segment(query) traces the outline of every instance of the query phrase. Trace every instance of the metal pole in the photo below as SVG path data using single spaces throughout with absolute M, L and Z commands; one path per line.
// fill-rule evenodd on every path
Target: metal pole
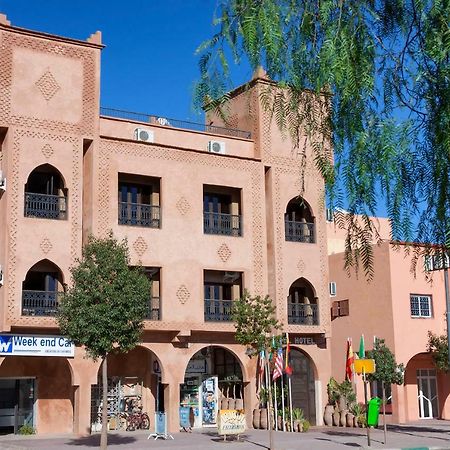
M 367 390 L 367 386 L 365 370 L 363 372 L 364 393 L 364 394 L 366 410 L 366 420 L 367 436 L 368 444 L 369 448 L 371 446 L 370 435 L 370 428 L 367 422 L 368 422 L 368 409 Z
M 383 418 L 384 438 L 384 444 L 388 443 L 387 442 L 387 433 L 386 414 L 385 408 L 386 404 L 385 385 L 385 383 L 383 379 L 382 382 L 382 387 L 383 407 Z
M 447 342 L 450 343 L 450 295 L 449 290 L 448 269 L 445 257 L 444 260 L 444 273 L 445 293 L 446 305 L 447 327 Z M 448 363 L 450 367 L 450 350 L 448 353 Z
M 274 450 L 273 441 L 272 420 L 272 416 L 271 412 L 272 406 L 272 391 L 270 385 L 270 367 L 268 359 L 268 355 L 269 355 L 268 349 L 266 349 L 266 369 L 268 374 L 269 372 L 269 393 L 268 412 L 268 416 L 269 444 L 269 450 Z

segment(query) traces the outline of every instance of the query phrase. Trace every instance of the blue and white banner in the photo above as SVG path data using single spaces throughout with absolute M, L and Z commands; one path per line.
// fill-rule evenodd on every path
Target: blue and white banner
M 46 336 L 38 335 L 34 336 L 24 335 L 16 335 L 0 334 L 0 356 L 49 356 L 74 357 L 75 346 L 71 341 L 61 336 Z

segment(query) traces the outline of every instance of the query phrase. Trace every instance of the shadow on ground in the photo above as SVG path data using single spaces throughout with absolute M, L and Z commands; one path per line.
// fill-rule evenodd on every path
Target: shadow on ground
M 362 446 L 358 443 L 350 442 L 342 442 L 338 443 L 341 445 L 345 445 L 346 446 L 359 448 Z M 321 438 L 316 438 L 316 440 L 330 442 L 334 443 L 336 442 L 331 439 Z
M 97 447 L 101 446 L 100 445 L 100 434 L 96 434 L 94 435 L 72 439 L 65 444 L 69 445 L 78 446 Z M 116 445 L 123 445 L 130 444 L 136 442 L 136 438 L 132 436 L 112 435 L 108 435 L 108 447 Z

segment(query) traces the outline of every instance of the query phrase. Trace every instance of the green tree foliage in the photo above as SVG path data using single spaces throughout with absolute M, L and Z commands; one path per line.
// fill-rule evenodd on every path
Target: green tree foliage
M 375 360 L 376 369 L 375 373 L 366 375 L 369 381 L 384 381 L 387 385 L 395 384 L 399 385 L 403 384 L 404 374 L 404 368 L 403 364 L 397 364 L 393 353 L 387 346 L 384 339 L 376 338 L 373 349 L 366 352 L 366 357 Z
M 448 365 L 448 340 L 446 335 L 436 335 L 430 331 L 428 333 L 428 340 L 427 351 L 431 353 L 434 362 L 436 366 L 439 370 L 447 372 L 449 368 Z
M 232 88 L 230 62 L 247 63 L 254 69 L 261 65 L 266 69 L 268 76 L 283 88 L 282 92 L 272 87 L 262 94 L 263 105 L 272 112 L 280 128 L 290 134 L 295 146 L 300 144 L 299 136 L 306 136 L 312 145 L 316 165 L 326 180 L 331 206 L 345 207 L 350 214 L 336 216 L 338 225 L 348 230 L 346 268 L 362 264 L 367 277 L 372 277 L 373 259 L 370 243 L 380 239 L 369 217 L 376 215 L 381 197 L 391 221 L 393 240 L 444 245 L 450 241 L 450 73 L 450 0 L 221 0 L 217 9 L 216 33 L 198 49 L 199 55 L 200 79 L 195 92 L 196 103 L 218 110 L 227 100 L 226 92 Z M 326 150 L 331 142 L 335 153 L 334 165 Z M 413 250 L 416 257 L 424 248 L 415 246 Z M 359 221 L 356 215 L 363 215 L 364 219 Z
M 95 360 L 102 359 L 103 408 L 101 448 L 106 448 L 107 440 L 107 365 L 107 356 L 112 352 L 127 352 L 134 348 L 140 339 L 148 306 L 150 291 L 150 282 L 140 269 L 130 269 L 127 241 L 119 242 L 111 234 L 107 238 L 101 239 L 91 236 L 83 249 L 82 257 L 71 270 L 72 284 L 64 296 L 59 307 L 57 318 L 62 334 L 70 339 L 77 345 L 84 346 L 88 356 Z
M 275 308 L 269 296 L 261 297 L 260 295 L 252 297 L 246 289 L 243 295 L 240 299 L 233 302 L 232 318 L 235 324 L 236 330 L 235 339 L 239 344 L 250 346 L 259 351 L 266 348 L 270 343 L 270 335 L 276 330 L 281 328 L 281 325 L 275 316 Z

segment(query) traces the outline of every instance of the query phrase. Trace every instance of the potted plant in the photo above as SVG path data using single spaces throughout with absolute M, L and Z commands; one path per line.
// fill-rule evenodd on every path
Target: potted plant
M 303 430 L 303 422 L 305 419 L 303 410 L 300 408 L 294 408 L 292 411 L 293 425 L 294 431 L 302 432 Z

